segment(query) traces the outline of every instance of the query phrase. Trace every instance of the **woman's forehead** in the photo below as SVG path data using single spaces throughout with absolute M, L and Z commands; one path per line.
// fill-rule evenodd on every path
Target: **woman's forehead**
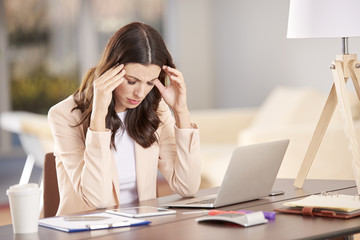
M 136 78 L 139 80 L 146 81 L 150 81 L 155 79 L 159 76 L 161 69 L 158 65 L 153 64 L 145 65 L 137 63 L 127 63 L 124 68 L 126 72 L 126 75 Z

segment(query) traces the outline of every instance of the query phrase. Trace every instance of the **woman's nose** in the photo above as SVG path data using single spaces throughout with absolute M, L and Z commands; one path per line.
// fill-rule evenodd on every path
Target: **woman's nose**
M 143 84 L 139 84 L 135 90 L 134 92 L 136 96 L 140 98 L 144 97 L 145 93 L 145 86 L 144 88 Z

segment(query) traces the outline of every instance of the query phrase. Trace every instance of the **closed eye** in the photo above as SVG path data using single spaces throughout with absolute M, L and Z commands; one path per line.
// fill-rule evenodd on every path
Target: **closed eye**
M 125 75 L 125 79 L 126 79 L 128 84 L 130 85 L 134 85 L 138 82 L 142 82 L 142 81 L 135 77 L 131 76 L 129 76 Z M 154 85 L 154 83 L 156 79 L 151 80 L 146 82 L 146 84 L 149 86 L 153 87 Z

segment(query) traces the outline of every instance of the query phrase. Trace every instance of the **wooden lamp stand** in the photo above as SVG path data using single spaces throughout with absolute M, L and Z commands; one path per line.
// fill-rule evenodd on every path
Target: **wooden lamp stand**
M 336 60 L 332 62 L 331 69 L 333 75 L 334 81 L 316 128 L 309 145 L 300 169 L 293 185 L 301 189 L 312 164 L 321 142 L 327 129 L 337 104 L 339 103 L 344 122 L 345 132 L 348 136 L 351 147 L 353 157 L 352 162 L 352 166 L 358 191 L 360 194 L 360 150 L 359 139 L 356 135 L 355 129 L 348 96 L 346 88 L 346 84 L 349 78 L 351 78 L 356 92 L 360 101 L 360 89 L 359 85 L 360 77 L 360 63 L 357 59 L 357 54 L 348 54 L 347 45 L 347 38 L 343 38 L 343 55 L 336 55 Z

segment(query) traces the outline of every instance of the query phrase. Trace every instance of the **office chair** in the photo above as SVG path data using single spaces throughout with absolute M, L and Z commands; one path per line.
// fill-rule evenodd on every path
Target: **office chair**
M 56 166 L 55 157 L 52 152 L 51 153 L 47 153 L 45 156 L 44 166 L 43 181 L 43 211 L 44 217 L 50 217 L 55 216 L 58 209 L 59 203 L 59 196 L 57 176 L 56 170 Z

